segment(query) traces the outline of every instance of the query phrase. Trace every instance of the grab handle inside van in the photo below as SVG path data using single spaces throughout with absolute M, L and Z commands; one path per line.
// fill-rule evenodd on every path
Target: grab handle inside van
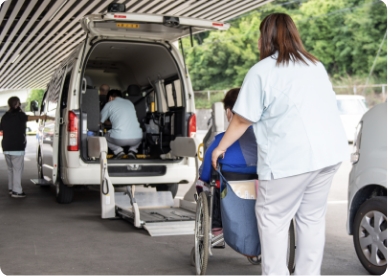
M 81 89 L 81 93 L 84 94 L 86 93 L 87 83 L 86 78 L 83 78 L 82 81 Z

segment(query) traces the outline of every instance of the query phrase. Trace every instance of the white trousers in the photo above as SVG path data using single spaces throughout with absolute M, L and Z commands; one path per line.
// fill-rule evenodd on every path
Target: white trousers
M 21 193 L 23 192 L 21 184 L 22 175 L 24 167 L 24 155 L 18 156 L 20 155 L 14 155 L 4 154 L 7 165 L 8 173 L 8 189 L 14 191 L 12 192 Z
M 257 193 L 256 210 L 256 214 L 261 243 L 262 261 L 262 275 L 290 275 L 286 264 L 288 240 L 288 231 L 290 222 L 295 216 L 296 226 L 296 254 L 295 275 L 319 275 L 322 261 L 325 241 L 325 218 L 328 196 L 333 177 L 341 164 L 337 164 L 323 169 L 299 175 L 268 181 L 260 180 Z

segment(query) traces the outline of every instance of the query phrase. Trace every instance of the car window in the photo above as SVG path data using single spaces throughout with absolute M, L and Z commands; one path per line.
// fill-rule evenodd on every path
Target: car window
M 366 103 L 359 99 L 337 99 L 337 104 L 340 114 L 361 114 L 365 113 L 366 109 L 367 109 L 365 104 Z

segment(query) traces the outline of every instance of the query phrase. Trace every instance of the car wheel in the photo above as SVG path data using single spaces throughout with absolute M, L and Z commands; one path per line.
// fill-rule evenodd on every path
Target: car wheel
M 387 197 L 375 197 L 364 202 L 358 210 L 356 214 L 353 226 L 353 239 L 356 252 L 359 259 L 362 264 L 371 274 L 382 275 L 387 269 Z
M 158 184 L 160 185 L 156 185 L 156 190 L 159 191 L 170 191 L 172 193 L 172 197 L 175 198 L 176 195 L 178 190 L 178 184 Z
M 57 180 L 55 187 L 56 189 L 56 199 L 58 203 L 63 204 L 67 204 L 72 202 L 74 194 L 73 187 L 70 187 L 64 184 L 63 183 L 61 180 Z

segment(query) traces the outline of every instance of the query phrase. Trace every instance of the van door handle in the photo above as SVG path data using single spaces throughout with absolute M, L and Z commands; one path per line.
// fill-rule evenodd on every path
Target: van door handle
M 63 118 L 60 118 L 59 123 L 61 126 L 64 122 Z

